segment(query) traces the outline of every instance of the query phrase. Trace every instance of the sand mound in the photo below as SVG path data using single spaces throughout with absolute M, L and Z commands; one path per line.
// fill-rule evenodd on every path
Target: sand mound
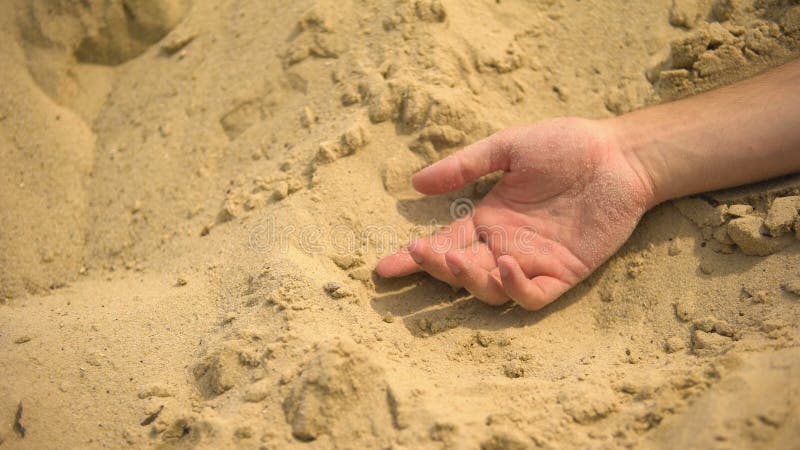
M 0 445 L 12 448 L 154 447 L 159 448 L 568 448 L 671 447 L 788 448 L 798 441 L 800 301 L 798 183 L 796 178 L 669 202 L 648 213 L 626 246 L 599 271 L 542 312 L 530 313 L 511 306 L 492 308 L 423 275 L 380 281 L 371 273 L 377 258 L 447 222 L 458 205 L 479 201 L 497 179 L 484 179 L 448 196 L 420 198 L 407 179 L 415 170 L 503 127 L 555 116 L 605 117 L 729 83 L 795 57 L 800 49 L 797 2 L 778 0 L 621 2 L 400 0 L 267 2 L 244 0 L 213 2 L 19 0 L 0 4 L 0 168 L 0 347 L 5 356 L 0 363 Z
M 348 446 L 350 442 L 361 440 L 369 447 L 380 447 L 388 444 L 393 431 L 391 411 L 395 401 L 388 391 L 381 367 L 371 362 L 367 354 L 353 342 L 339 342 L 316 344 L 309 361 L 300 367 L 295 379 L 287 380 L 289 391 L 283 402 L 283 407 L 294 437 L 302 441 L 312 441 L 329 434 L 333 446 Z M 371 441 L 370 436 L 374 436 L 375 441 Z
M 701 92 L 720 85 L 732 83 L 759 72 L 766 65 L 771 65 L 791 57 L 800 42 L 800 7 L 789 2 L 759 1 L 750 4 L 734 0 L 719 0 L 712 3 L 711 8 L 701 8 L 693 1 L 676 1 L 671 11 L 671 22 L 694 30 L 684 38 L 672 42 L 669 59 L 650 73 L 657 92 L 665 101 Z M 699 17 L 708 19 L 698 22 Z

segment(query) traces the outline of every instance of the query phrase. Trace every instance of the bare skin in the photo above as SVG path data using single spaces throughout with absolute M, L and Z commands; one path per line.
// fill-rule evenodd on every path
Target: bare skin
M 382 277 L 397 277 L 423 271 L 454 286 L 462 286 L 482 301 L 497 305 L 513 300 L 529 311 L 543 308 L 592 273 L 622 246 L 646 211 L 661 202 L 689 194 L 728 187 L 800 171 L 800 59 L 755 78 L 685 100 L 653 107 L 608 120 L 593 120 L 573 118 L 547 120 L 531 125 L 507 129 L 469 146 L 415 174 L 411 182 L 422 194 L 435 195 L 457 190 L 469 182 L 494 171 L 505 171 L 501 179 L 470 216 L 455 221 L 442 233 L 410 243 L 408 248 L 383 258 L 375 269 Z

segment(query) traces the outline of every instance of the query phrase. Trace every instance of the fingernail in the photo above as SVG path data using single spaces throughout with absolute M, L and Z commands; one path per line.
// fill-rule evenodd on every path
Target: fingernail
M 448 261 L 446 259 L 446 263 L 451 272 L 455 275 L 459 275 L 462 271 L 463 270 L 459 267 L 452 264 Z
M 504 267 L 501 267 L 499 270 L 501 277 L 507 277 L 510 273 L 508 269 Z
M 409 253 L 411 257 L 417 264 L 421 264 L 423 261 L 422 257 L 416 254 L 415 253 L 414 251 L 416 247 L 417 243 L 417 241 L 412 241 L 407 245 L 406 249 Z

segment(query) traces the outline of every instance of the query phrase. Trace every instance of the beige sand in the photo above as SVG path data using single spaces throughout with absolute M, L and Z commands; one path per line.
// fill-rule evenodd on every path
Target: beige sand
M 530 313 L 511 306 L 493 309 L 422 274 L 394 281 L 376 280 L 371 270 L 378 258 L 430 227 L 432 218 L 446 224 L 454 199 L 478 199 L 490 185 L 484 181 L 452 195 L 423 199 L 412 191 L 407 177 L 416 169 L 502 127 L 563 115 L 606 117 L 732 82 L 792 58 L 800 49 L 800 5 L 790 0 L 643 1 L 601 0 L 305 0 L 301 1 L 19 0 L 0 2 L 0 447 L 5 448 L 591 448 L 800 448 L 800 225 L 797 181 L 712 194 L 662 205 L 648 213 L 625 248 L 593 276 L 542 312 Z

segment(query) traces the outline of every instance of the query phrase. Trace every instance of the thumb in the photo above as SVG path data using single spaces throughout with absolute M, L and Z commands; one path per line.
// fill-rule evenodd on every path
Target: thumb
M 412 183 L 415 189 L 424 194 L 431 195 L 440 194 L 457 190 L 466 184 L 486 174 L 499 170 L 510 170 L 510 141 L 498 133 L 470 145 L 422 170 L 412 177 Z

